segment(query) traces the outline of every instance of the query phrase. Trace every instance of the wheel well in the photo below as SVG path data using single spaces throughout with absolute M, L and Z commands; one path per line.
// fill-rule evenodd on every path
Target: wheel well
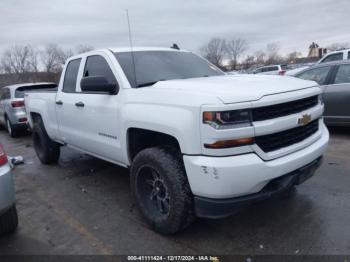
M 164 133 L 148 130 L 136 128 L 129 128 L 127 137 L 128 141 L 128 151 L 131 162 L 137 154 L 142 150 L 148 148 L 158 146 L 170 146 L 180 150 L 180 146 L 176 138 L 170 135 Z
M 38 113 L 32 112 L 30 113 L 32 120 L 33 124 L 34 123 L 38 122 L 41 118 L 41 115 Z

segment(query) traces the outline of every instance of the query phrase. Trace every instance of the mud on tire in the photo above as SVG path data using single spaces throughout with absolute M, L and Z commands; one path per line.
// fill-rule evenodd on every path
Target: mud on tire
M 43 122 L 41 118 L 40 118 L 35 121 L 35 122 L 33 126 L 32 133 L 34 147 L 37 155 L 42 164 L 50 164 L 57 163 L 60 153 L 60 144 L 56 143 L 55 141 L 51 140 L 46 131 Z
M 145 149 L 137 154 L 133 162 L 131 169 L 131 188 L 141 212 L 150 226 L 156 231 L 163 234 L 173 234 L 182 230 L 192 223 L 195 219 L 193 196 L 190 189 L 181 155 L 179 151 L 174 148 L 168 147 L 154 147 Z

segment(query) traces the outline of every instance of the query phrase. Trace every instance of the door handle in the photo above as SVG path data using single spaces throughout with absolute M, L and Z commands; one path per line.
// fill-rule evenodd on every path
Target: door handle
M 82 102 L 78 102 L 74 104 L 76 105 L 74 106 L 80 107 L 84 107 L 84 103 Z
M 59 100 L 55 102 L 57 103 L 55 104 L 59 105 L 63 105 L 63 102 L 60 100 Z

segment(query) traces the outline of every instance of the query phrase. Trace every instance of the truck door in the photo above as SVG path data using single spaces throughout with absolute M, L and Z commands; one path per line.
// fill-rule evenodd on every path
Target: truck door
M 58 121 L 59 131 L 62 141 L 70 145 L 77 146 L 80 144 L 79 139 L 81 135 L 79 130 L 77 128 L 77 123 L 76 119 L 80 117 L 76 113 L 76 107 L 74 103 L 80 96 L 80 94 L 76 92 L 78 84 L 78 75 L 81 62 L 81 58 L 78 59 L 70 60 L 67 65 L 63 76 L 63 83 L 61 83 L 62 87 L 58 90 L 55 101 L 56 113 Z
M 109 82 L 116 83 L 117 81 L 112 69 L 113 68 L 108 56 L 101 54 L 88 56 L 84 61 L 78 79 L 77 92 L 70 97 L 72 111 L 70 116 L 74 122 L 74 131 L 71 132 L 74 141 L 70 141 L 69 143 L 87 152 L 117 162 L 121 159 L 121 147 L 119 135 L 119 109 L 120 103 L 119 101 L 120 95 L 114 95 L 103 93 L 93 92 L 82 92 L 80 88 L 80 83 L 81 77 L 96 76 L 103 76 L 107 78 Z

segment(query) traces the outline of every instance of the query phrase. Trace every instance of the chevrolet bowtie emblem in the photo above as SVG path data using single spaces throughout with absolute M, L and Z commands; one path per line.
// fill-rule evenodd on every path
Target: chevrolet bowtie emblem
M 298 124 L 301 125 L 305 125 L 309 123 L 310 121 L 311 123 L 311 115 L 309 114 L 305 114 L 300 118 L 298 120 Z

